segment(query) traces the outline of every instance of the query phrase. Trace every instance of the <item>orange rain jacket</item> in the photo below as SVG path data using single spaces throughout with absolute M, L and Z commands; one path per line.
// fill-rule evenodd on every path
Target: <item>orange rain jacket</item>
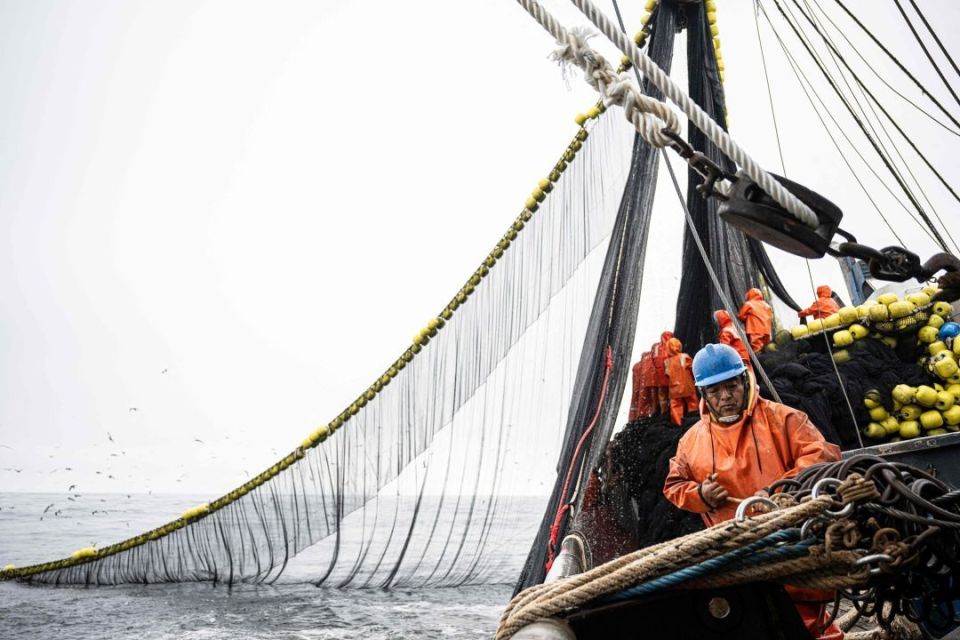
M 691 397 L 696 397 L 696 390 L 692 370 L 692 358 L 687 354 L 681 352 L 682 346 L 681 342 L 675 338 L 670 338 L 667 344 L 667 357 L 665 361 L 665 369 L 669 382 L 669 398 L 676 399 Z
M 754 351 L 759 351 L 770 342 L 772 329 L 773 311 L 770 305 L 764 301 L 761 291 L 756 288 L 750 288 L 747 293 L 745 302 L 739 311 L 738 317 L 745 325 L 745 330 Z
M 720 331 L 718 335 L 718 342 L 733 347 L 745 362 L 749 364 L 749 352 L 737 333 L 733 324 L 733 320 L 727 311 L 723 310 L 718 310 L 713 314 L 720 327 Z
M 648 351 L 643 353 L 640 360 L 632 366 L 633 380 L 633 385 L 630 410 L 628 419 L 632 422 L 641 417 L 647 417 L 654 414 L 654 402 L 651 396 L 651 387 L 656 387 L 653 383 L 653 354 Z
M 749 399 L 745 417 L 735 424 L 725 425 L 714 420 L 702 399 L 700 405 L 701 419 L 680 438 L 675 456 L 671 459 L 663 490 L 665 497 L 679 508 L 701 514 L 708 526 L 733 518 L 738 504 L 730 502 L 712 510 L 700 498 L 699 485 L 709 474 L 716 472 L 718 481 L 733 498 L 747 498 L 779 479 L 792 477 L 812 464 L 840 460 L 840 450 L 836 445 L 828 443 L 804 413 L 785 405 L 759 398 L 752 373 L 748 373 Z M 811 636 L 820 640 L 840 640 L 845 636 L 834 623 L 827 624 L 826 607 L 821 603 L 831 601 L 833 594 L 788 586 L 787 590 Z
M 798 315 L 801 319 L 811 314 L 814 319 L 821 319 L 839 311 L 839 305 L 832 297 L 832 291 L 830 287 L 826 285 L 819 285 L 816 290 L 818 298 L 810 307 L 799 312 Z
M 667 342 L 674 337 L 671 331 L 666 331 L 661 334 L 661 338 L 659 343 L 655 343 L 652 347 L 654 366 L 654 382 L 657 387 L 665 387 L 670 383 L 667 379 L 664 362 L 667 355 Z
M 678 443 L 676 455 L 671 459 L 663 490 L 665 497 L 679 508 L 701 514 L 708 526 L 730 519 L 735 515 L 737 503 L 729 502 L 711 510 L 700 497 L 699 486 L 711 473 L 716 472 L 718 481 L 734 499 L 750 497 L 779 479 L 793 477 L 804 468 L 817 463 L 840 460 L 840 449 L 827 441 L 802 411 L 758 397 L 751 373 L 748 405 L 743 419 L 731 425 L 720 424 L 711 415 L 704 401 L 700 402 L 701 420 L 687 431 Z

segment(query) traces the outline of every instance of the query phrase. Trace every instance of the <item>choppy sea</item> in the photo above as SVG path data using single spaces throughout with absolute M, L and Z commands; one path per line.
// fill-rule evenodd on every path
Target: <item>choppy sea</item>
M 203 583 L 111 586 L 107 587 L 46 587 L 4 582 L 0 584 L 0 638 L 95 638 L 104 640 L 205 639 L 357 639 L 372 640 L 420 637 L 460 639 L 492 637 L 500 612 L 511 596 L 511 584 L 410 590 L 346 589 L 299 584 L 214 586 Z M 21 566 L 67 556 L 79 547 L 104 545 L 163 523 L 185 506 L 203 501 L 196 496 L 101 494 L 68 499 L 58 494 L 0 493 L 0 566 L 10 563 Z

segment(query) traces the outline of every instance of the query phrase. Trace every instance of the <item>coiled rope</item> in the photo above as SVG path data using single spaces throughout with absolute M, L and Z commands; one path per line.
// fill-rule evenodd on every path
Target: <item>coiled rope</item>
M 531 622 L 671 588 L 711 588 L 766 581 L 839 592 L 854 604 L 856 618 L 873 616 L 884 631 L 890 631 L 897 620 L 921 621 L 930 615 L 931 605 L 953 596 L 953 576 L 960 573 L 960 494 L 920 469 L 863 454 L 847 460 L 808 467 L 795 478 L 778 481 L 771 486 L 772 499 L 750 498 L 740 505 L 744 516 L 750 503 L 759 500 L 776 509 L 753 518 L 740 517 L 693 534 L 628 554 L 604 565 L 563 580 L 534 586 L 519 594 L 505 609 L 496 638 L 506 640 Z M 927 602 L 927 611 L 915 609 L 917 601 Z
M 691 122 L 768 194 L 802 223 L 812 228 L 818 227 L 818 218 L 814 212 L 767 173 L 702 109 L 651 59 L 641 51 L 629 37 L 623 33 L 589 0 L 570 0 L 611 42 L 615 44 L 647 78 L 687 115 Z M 664 111 L 672 111 L 666 104 L 645 96 L 625 78 L 611 79 L 607 72 L 612 67 L 585 43 L 585 32 L 579 29 L 568 31 L 536 0 L 516 0 L 546 30 L 556 39 L 561 48 L 556 55 L 581 67 L 587 76 L 587 81 L 613 103 L 622 104 L 617 100 L 623 100 L 625 111 L 628 103 L 632 110 L 627 116 L 647 142 L 659 147 L 667 146 L 666 134 L 649 131 L 660 119 L 669 131 L 678 131 L 669 126 L 676 116 L 666 116 Z M 609 94 L 611 87 L 616 91 Z

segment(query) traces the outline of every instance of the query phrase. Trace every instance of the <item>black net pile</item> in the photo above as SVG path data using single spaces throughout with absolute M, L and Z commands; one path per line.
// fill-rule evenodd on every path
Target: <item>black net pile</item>
M 696 414 L 687 415 L 681 427 L 675 426 L 665 414 L 630 422 L 609 442 L 601 465 L 591 475 L 582 508 L 575 518 L 572 527 L 588 544 L 593 566 L 598 565 L 637 549 L 678 537 L 704 528 L 700 515 L 680 510 L 666 500 L 662 492 L 669 466 L 669 460 L 674 455 L 679 438 L 699 419 Z
M 699 415 L 689 414 L 679 428 L 671 422 L 668 416 L 662 415 L 631 423 L 618 433 L 611 444 L 611 461 L 617 473 L 621 474 L 628 494 L 635 503 L 637 513 L 644 515 L 636 521 L 635 538 L 639 548 L 665 541 L 703 528 L 703 521 L 699 515 L 678 509 L 663 496 L 663 488 L 669 466 L 669 460 L 675 453 L 679 439 L 689 428 L 699 420 Z
M 898 384 L 919 385 L 928 383 L 929 376 L 917 363 L 911 351 L 916 349 L 916 342 L 903 341 L 908 354 L 892 349 L 878 340 L 867 339 L 857 341 L 847 349 L 850 359 L 834 366 L 834 360 L 823 337 L 795 341 L 779 346 L 776 352 L 760 354 L 760 359 L 773 385 L 784 403 L 805 412 L 828 440 L 848 450 L 861 446 L 856 433 L 871 421 L 862 401 L 868 391 L 876 389 L 885 403 L 891 403 L 891 390 Z M 772 395 L 761 384 L 761 394 L 768 398 Z M 843 392 L 850 401 L 849 407 Z

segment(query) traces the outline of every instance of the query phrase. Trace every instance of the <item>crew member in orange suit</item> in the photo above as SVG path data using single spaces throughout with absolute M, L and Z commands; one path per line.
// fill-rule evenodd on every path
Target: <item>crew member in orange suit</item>
M 798 312 L 798 316 L 802 319 L 807 316 L 811 316 L 815 319 L 821 319 L 839 311 L 839 305 L 833 297 L 833 293 L 830 287 L 826 285 L 821 285 L 816 288 L 817 300 L 806 309 Z
M 773 313 L 772 307 L 764 300 L 760 289 L 752 288 L 747 291 L 746 300 L 739 311 L 738 318 L 745 324 L 745 331 L 751 346 L 755 352 L 761 351 L 771 340 Z
M 698 400 L 692 372 L 692 358 L 687 354 L 682 352 L 682 343 L 676 338 L 671 338 L 667 344 L 667 357 L 665 361 L 665 369 L 669 384 L 670 410 L 671 421 L 676 425 L 680 426 L 685 415 L 696 410 L 698 405 Z
M 720 328 L 718 336 L 718 343 L 730 346 L 739 354 L 746 366 L 751 368 L 749 351 L 736 331 L 731 317 L 727 311 L 721 309 L 714 312 L 714 316 Z
M 792 477 L 808 466 L 840 459 L 839 447 L 827 442 L 804 413 L 782 404 L 760 398 L 753 375 L 733 348 L 726 345 L 708 344 L 696 354 L 692 365 L 695 382 L 701 396 L 700 407 L 701 419 L 682 436 L 670 464 L 663 491 L 667 499 L 681 509 L 700 513 L 708 526 L 731 519 L 735 514 L 737 501 L 753 495 L 765 495 L 767 487 L 779 479 Z M 827 602 L 832 602 L 833 594 L 788 587 L 802 619 L 813 637 L 823 640 L 840 640 L 844 635 L 833 623 L 820 632 L 827 618 Z
M 655 413 L 657 404 L 656 395 L 656 389 L 653 379 L 653 355 L 651 351 L 643 353 L 640 360 L 634 364 L 632 369 L 633 379 L 633 388 L 629 413 L 629 421 L 632 422 L 642 418 L 650 417 Z
M 654 369 L 653 376 L 654 383 L 656 386 L 656 396 L 659 407 L 659 413 L 666 414 L 669 410 L 669 382 L 666 375 L 665 366 L 665 360 L 667 356 L 667 343 L 673 336 L 672 332 L 666 331 L 661 334 L 660 341 L 652 346 L 653 360 Z

